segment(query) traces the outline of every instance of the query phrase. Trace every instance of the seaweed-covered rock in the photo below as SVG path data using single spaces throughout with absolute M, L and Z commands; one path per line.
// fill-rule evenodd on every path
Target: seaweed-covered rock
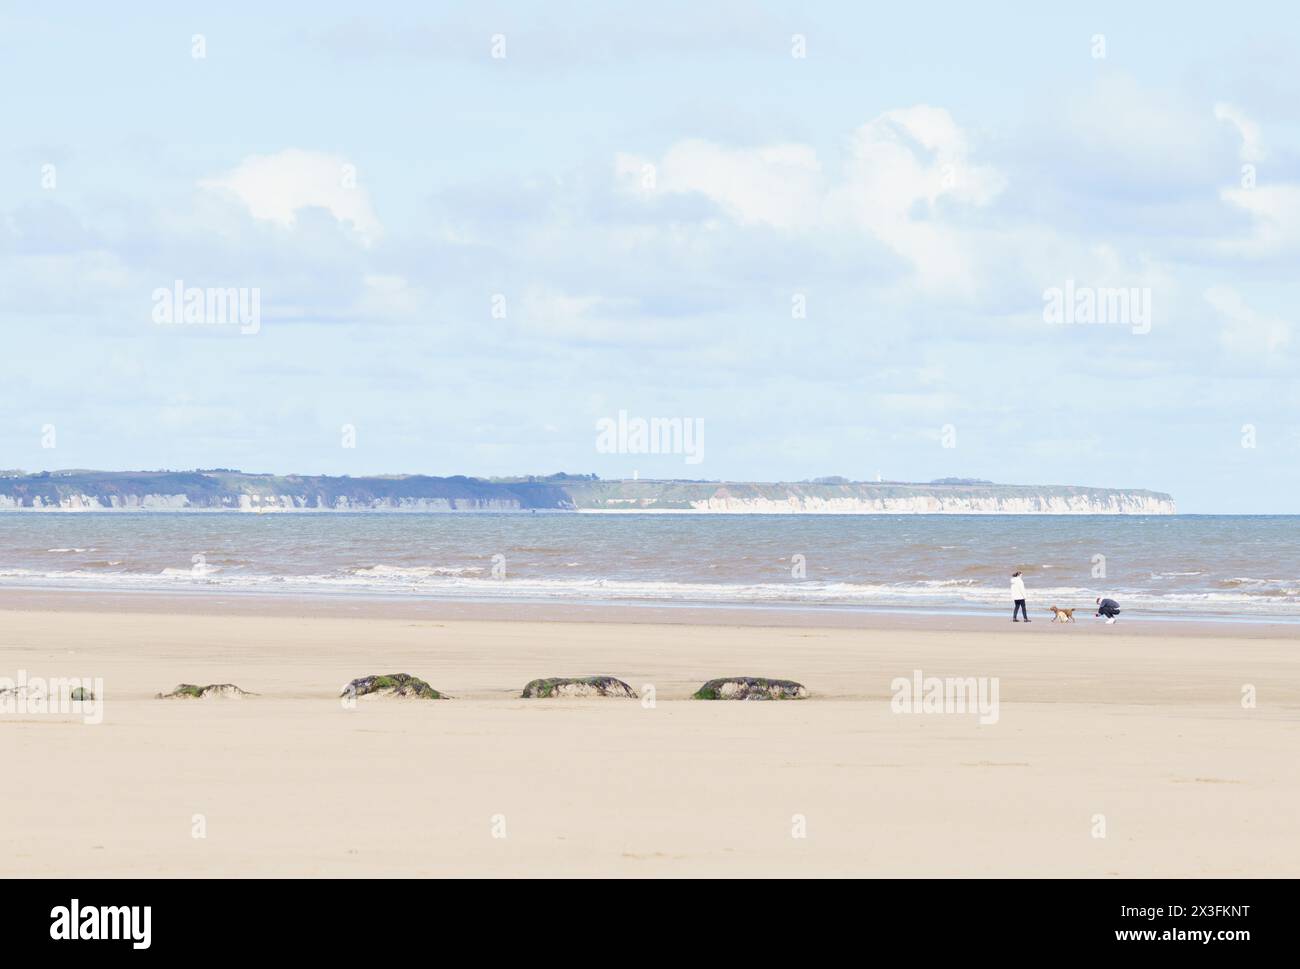
M 92 690 L 82 687 L 77 687 L 70 691 L 69 700 L 75 702 L 95 701 L 95 696 Z
M 21 701 L 43 701 L 47 699 L 45 691 L 39 687 L 28 684 L 0 688 L 0 699 L 16 702 Z
M 790 680 L 772 679 L 761 677 L 728 677 L 709 680 L 691 698 L 705 700 L 773 700 L 802 699 L 808 697 L 808 691 L 803 685 Z
M 203 686 L 188 684 L 180 684 L 170 693 L 156 695 L 160 699 L 182 698 L 187 699 L 201 699 L 224 698 L 236 699 L 256 695 L 243 690 L 234 684 L 210 684 Z
M 423 699 L 450 699 L 447 695 L 431 687 L 427 682 L 405 673 L 394 673 L 383 675 L 371 675 L 354 679 L 344 689 L 341 697 L 355 697 L 371 695 L 391 697 L 404 697 Z
M 628 684 L 611 676 L 592 676 L 577 678 L 543 678 L 530 681 L 523 689 L 522 698 L 558 698 L 611 697 L 637 699 L 637 694 Z

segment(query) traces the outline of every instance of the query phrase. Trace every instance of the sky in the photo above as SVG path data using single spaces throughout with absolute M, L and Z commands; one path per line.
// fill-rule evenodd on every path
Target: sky
M 275 473 L 493 475 L 556 473 L 774 481 L 824 477 L 924 481 L 944 476 L 1163 490 L 1190 513 L 1300 513 L 1300 301 L 1300 13 L 1292 4 L 1092 3 L 1067 12 L 1029 3 L 376 3 L 0 5 L 0 469 L 227 467 Z M 598 423 L 680 418 L 701 430 L 691 455 L 601 446 Z M 204 301 L 210 291 L 235 289 L 256 313 L 240 322 Z M 187 289 L 204 303 L 186 323 Z

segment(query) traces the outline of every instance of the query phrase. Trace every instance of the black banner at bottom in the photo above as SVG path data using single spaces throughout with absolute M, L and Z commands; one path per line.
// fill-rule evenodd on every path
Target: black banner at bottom
M 1121 881 L 1013 880 L 819 880 L 799 881 L 625 880 L 66 880 L 7 881 L 0 918 L 6 956 L 72 954 L 172 955 L 256 943 L 258 953 L 326 954 L 421 953 L 425 944 L 471 934 L 494 947 L 530 939 L 544 949 L 551 944 L 645 949 L 646 953 L 738 947 L 778 955 L 789 944 L 808 951 L 845 943 L 872 953 L 914 954 L 931 943 L 949 951 L 979 942 L 971 952 L 1030 953 L 1052 945 L 1067 953 L 1139 949 L 1147 953 L 1204 951 L 1227 957 L 1278 945 L 1286 939 L 1295 882 L 1279 880 L 1149 880 Z

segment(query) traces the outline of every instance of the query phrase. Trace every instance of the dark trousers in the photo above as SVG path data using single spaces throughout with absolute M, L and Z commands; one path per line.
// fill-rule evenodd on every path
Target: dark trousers
M 1014 599 L 1013 614 L 1013 620 L 1017 618 L 1017 616 L 1023 613 L 1025 621 L 1028 621 L 1028 617 L 1026 603 L 1026 599 Z

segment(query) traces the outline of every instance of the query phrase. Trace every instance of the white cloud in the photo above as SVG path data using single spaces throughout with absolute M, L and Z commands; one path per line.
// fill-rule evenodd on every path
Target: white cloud
M 995 169 L 970 163 L 966 137 L 946 110 L 923 105 L 884 113 L 854 133 L 846 183 L 837 193 L 860 224 L 912 263 L 925 283 L 968 287 L 973 240 L 946 220 L 940 200 L 979 207 L 988 204 L 1002 189 L 1006 181 Z
M 783 229 L 806 229 L 817 225 L 821 215 L 821 167 L 812 148 L 796 144 L 781 144 L 753 149 L 733 149 L 694 139 L 674 144 L 658 164 L 633 156 L 620 154 L 616 159 L 616 173 L 624 185 L 640 192 L 699 193 L 711 199 L 740 224 L 764 224 Z
M 248 157 L 235 169 L 220 177 L 199 181 L 202 188 L 231 194 L 242 202 L 255 218 L 274 222 L 286 227 L 294 226 L 299 211 L 306 208 L 321 208 L 327 210 L 340 222 L 351 226 L 363 243 L 369 245 L 377 239 L 382 230 L 365 190 L 355 183 L 355 170 L 345 159 L 331 154 L 293 149 L 286 149 L 272 155 Z
M 410 284 L 404 276 L 395 274 L 368 274 L 363 277 L 364 288 L 359 303 L 359 311 L 366 316 L 382 320 L 405 319 L 419 319 L 426 306 L 424 294 Z
M 1266 157 L 1261 145 L 1261 128 L 1238 108 L 1226 103 L 1215 104 L 1214 116 L 1221 121 L 1231 124 L 1242 138 L 1238 156 L 1243 163 L 1242 186 L 1221 190 L 1221 199 L 1249 213 L 1252 218 L 1252 234 L 1246 239 L 1231 239 L 1221 243 L 1221 248 L 1232 253 L 1249 257 L 1267 256 L 1300 243 L 1300 187 L 1293 183 L 1259 182 L 1254 163 Z M 1250 174 L 1249 183 L 1245 177 L 1248 169 Z
M 586 339 L 611 339 L 615 334 L 598 315 L 603 302 L 599 296 L 573 295 L 553 289 L 533 288 L 524 293 L 520 301 L 520 321 L 530 333 L 563 338 Z
M 1222 199 L 1247 211 L 1253 218 L 1253 233 L 1246 240 L 1227 240 L 1221 246 L 1230 252 L 1252 257 L 1263 256 L 1300 244 L 1300 186 L 1284 183 L 1268 185 L 1257 185 L 1252 188 L 1225 189 L 1220 194 Z
M 1255 162 L 1263 156 L 1260 141 L 1260 129 L 1257 123 L 1248 118 L 1241 110 L 1227 103 L 1221 102 L 1215 105 L 1214 114 L 1216 119 L 1233 125 L 1240 135 L 1242 143 L 1238 153 L 1242 162 Z
M 1266 357 L 1275 353 L 1290 343 L 1290 324 L 1280 319 L 1266 316 L 1257 312 L 1247 305 L 1238 292 L 1228 287 L 1212 287 L 1204 292 L 1204 297 L 1226 321 L 1219 335 L 1221 344 L 1231 352 L 1244 356 Z
M 1064 102 L 1058 125 L 1073 156 L 1069 164 L 1082 168 L 1095 178 L 1099 173 L 1134 185 L 1154 181 L 1164 184 L 1181 179 L 1194 179 L 1212 171 L 1221 160 L 1214 150 L 1223 140 L 1223 134 L 1202 105 L 1178 96 L 1175 92 L 1142 84 L 1130 75 L 1119 73 L 1101 76 L 1087 91 Z
M 813 147 L 788 142 L 753 149 L 734 149 L 695 139 L 674 144 L 658 162 L 622 153 L 615 158 L 615 177 L 623 188 L 643 197 L 661 193 L 698 193 L 714 201 L 734 222 L 797 232 L 851 229 L 870 233 L 907 260 L 925 285 L 964 288 L 971 286 L 971 260 L 979 244 L 953 223 L 948 203 L 984 207 L 1002 190 L 1005 180 L 994 168 L 971 163 L 966 136 L 946 110 L 924 105 L 886 112 L 854 132 L 840 178 L 828 179 Z

